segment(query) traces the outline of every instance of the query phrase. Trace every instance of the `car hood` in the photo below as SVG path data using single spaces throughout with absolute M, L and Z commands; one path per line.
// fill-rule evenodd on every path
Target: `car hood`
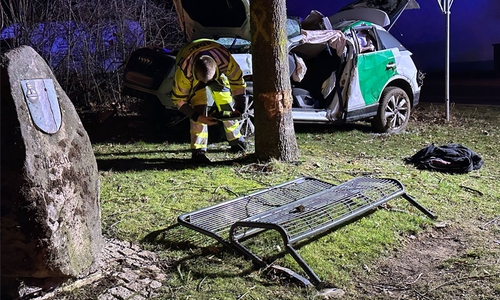
M 249 40 L 251 39 L 250 32 L 250 8 L 249 0 L 173 0 L 174 5 L 179 19 L 180 26 L 189 41 L 201 38 L 211 38 L 216 39 L 220 37 L 237 37 Z
M 247 40 L 251 40 L 250 29 L 250 0 L 173 0 L 181 28 L 189 41 L 201 38 L 239 37 Z M 371 0 L 357 0 L 340 9 L 339 13 L 329 17 L 331 22 L 335 23 L 341 20 L 362 20 L 372 22 L 385 27 L 392 23 L 392 26 L 405 9 L 414 9 L 419 8 L 419 4 L 414 0 L 387 0 L 383 1 Z

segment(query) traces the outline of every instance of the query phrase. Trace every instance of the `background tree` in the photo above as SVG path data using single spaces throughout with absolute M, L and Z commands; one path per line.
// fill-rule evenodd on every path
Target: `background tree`
M 295 161 L 299 155 L 295 134 L 292 116 L 292 98 L 289 71 L 286 26 L 286 0 L 250 0 L 251 19 L 253 70 L 254 92 L 255 124 L 256 128 L 255 135 L 255 154 L 258 159 L 267 160 L 274 158 L 285 161 Z

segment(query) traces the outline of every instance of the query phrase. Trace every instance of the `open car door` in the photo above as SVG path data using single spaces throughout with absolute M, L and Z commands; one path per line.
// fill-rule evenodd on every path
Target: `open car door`
M 387 28 L 387 32 L 391 29 L 404 10 L 411 9 L 419 9 L 420 7 L 416 0 L 388 0 L 384 1 L 368 0 L 357 0 L 341 8 L 338 13 L 329 18 L 332 24 L 342 20 L 365 20 Z M 387 15 L 386 17 L 382 14 L 377 13 L 377 10 L 383 12 Z
M 250 8 L 249 0 L 207 0 L 203 1 L 197 0 L 172 0 L 178 16 L 180 25 L 188 40 L 191 41 L 201 38 L 217 39 L 219 37 L 237 37 L 249 40 L 251 39 L 250 30 Z

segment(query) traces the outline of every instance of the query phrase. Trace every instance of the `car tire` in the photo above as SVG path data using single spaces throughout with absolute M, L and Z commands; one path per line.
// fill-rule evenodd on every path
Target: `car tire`
M 411 105 L 409 97 L 405 91 L 398 87 L 388 87 L 383 91 L 377 114 L 372 120 L 372 126 L 377 132 L 384 133 L 398 133 L 404 130 L 408 123 L 411 111 Z
M 247 101 L 246 110 L 243 114 L 242 119 L 240 122 L 240 131 L 242 135 L 246 137 L 250 137 L 254 135 L 255 134 L 254 117 L 253 99 L 253 95 L 248 95 L 247 93 Z

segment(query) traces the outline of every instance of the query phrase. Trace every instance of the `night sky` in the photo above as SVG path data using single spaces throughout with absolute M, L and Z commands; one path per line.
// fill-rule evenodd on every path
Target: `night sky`
M 451 6 L 450 29 L 450 70 L 493 70 L 493 44 L 500 44 L 500 0 L 455 0 Z M 445 19 L 437 0 L 417 0 L 421 8 L 417 10 L 407 10 L 401 16 L 390 32 L 406 47 L 414 54 L 413 59 L 419 68 L 426 72 L 441 71 L 445 69 Z M 345 5 L 353 1 L 350 0 L 287 0 L 288 15 L 304 17 L 313 9 L 320 11 L 326 16 L 332 15 Z

